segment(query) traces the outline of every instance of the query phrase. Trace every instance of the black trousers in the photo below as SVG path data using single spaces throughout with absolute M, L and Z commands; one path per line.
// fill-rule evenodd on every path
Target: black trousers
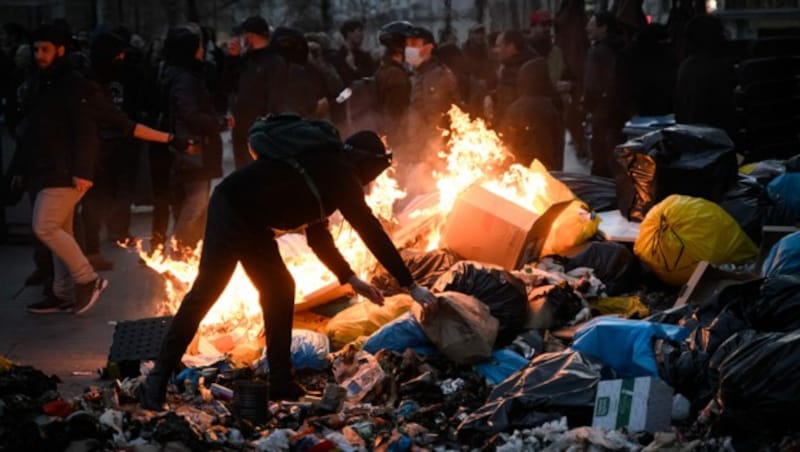
M 170 207 L 172 203 L 173 194 L 170 180 L 174 156 L 170 152 L 167 145 L 161 144 L 151 143 L 149 151 L 150 172 L 151 178 L 153 211 L 152 216 L 152 242 L 155 244 L 165 244 L 170 215 Z
M 153 375 L 164 380 L 178 367 L 182 356 L 195 335 L 199 324 L 225 289 L 235 269 L 237 262 L 241 262 L 245 271 L 260 294 L 259 301 L 262 309 L 267 339 L 271 384 L 279 385 L 287 383 L 291 375 L 291 360 L 290 349 L 294 307 L 295 285 L 292 277 L 282 259 L 273 234 L 267 230 L 254 230 L 245 223 L 223 195 L 215 192 L 210 199 L 208 218 L 197 277 L 181 303 L 162 345 Z
M 238 170 L 252 162 L 252 158 L 249 153 L 248 146 L 249 128 L 253 121 L 249 121 L 249 124 L 238 124 L 233 128 L 231 136 L 235 167 Z
M 622 131 L 626 120 L 599 118 L 592 118 L 592 134 L 590 144 L 592 159 L 591 175 L 613 178 L 615 165 L 614 150 L 617 145 L 624 143 L 625 139 L 624 135 Z

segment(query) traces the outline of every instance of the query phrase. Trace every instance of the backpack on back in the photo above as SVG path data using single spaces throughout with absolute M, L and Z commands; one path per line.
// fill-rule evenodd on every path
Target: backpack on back
M 326 121 L 318 120 L 304 119 L 298 115 L 290 113 L 282 113 L 257 120 L 250 129 L 249 139 L 253 150 L 259 157 L 280 161 L 289 165 L 297 171 L 304 179 L 310 190 L 318 202 L 320 211 L 320 220 L 324 220 L 326 217 L 319 190 L 316 184 L 297 159 L 299 155 L 310 152 L 319 151 L 329 152 L 342 150 L 344 146 L 336 128 Z

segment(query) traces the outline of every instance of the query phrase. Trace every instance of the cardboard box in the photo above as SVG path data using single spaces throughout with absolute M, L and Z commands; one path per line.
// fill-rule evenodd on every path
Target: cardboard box
M 537 258 L 549 231 L 549 227 L 553 220 L 569 203 L 557 203 L 541 216 L 498 195 L 478 185 L 474 185 L 463 192 L 456 201 L 443 229 L 441 243 L 466 259 L 499 265 L 509 270 L 516 269 L 533 259 Z
M 671 423 L 673 389 L 661 380 L 653 377 L 638 377 L 640 378 L 601 381 L 598 386 L 592 426 L 609 430 L 624 428 L 631 432 L 637 432 L 646 431 L 652 433 L 664 431 L 669 431 Z

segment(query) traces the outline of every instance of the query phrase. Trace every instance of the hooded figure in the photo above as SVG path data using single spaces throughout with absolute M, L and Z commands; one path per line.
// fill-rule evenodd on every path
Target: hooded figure
M 374 132 L 361 132 L 342 143 L 334 127 L 323 121 L 308 121 L 292 115 L 280 115 L 257 121 L 252 128 L 250 144 L 254 162 L 226 177 L 216 188 L 211 198 L 207 225 L 197 277 L 181 304 L 165 337 L 154 369 L 139 388 L 138 399 L 145 409 L 159 409 L 165 401 L 167 383 L 194 335 L 200 322 L 222 293 L 239 262 L 258 290 L 269 347 L 269 391 L 271 400 L 296 399 L 304 394 L 303 388 L 294 381 L 290 349 L 296 285 L 279 252 L 274 229 L 296 229 L 304 226 L 308 245 L 324 265 L 331 270 L 342 284 L 349 283 L 355 292 L 378 304 L 384 300 L 379 290 L 357 277 L 337 248 L 325 218 L 320 219 L 321 211 L 327 216 L 338 210 L 384 267 L 404 286 L 409 288 L 411 296 L 429 313 L 435 308 L 436 299 L 428 290 L 416 284 L 394 245 L 365 201 L 363 188 L 389 166 L 392 157 Z M 264 144 L 296 140 L 307 145 L 307 150 L 293 156 L 295 165 L 268 156 L 278 150 L 264 148 Z M 291 131 L 278 137 L 278 130 Z M 270 121 L 285 121 L 276 126 Z

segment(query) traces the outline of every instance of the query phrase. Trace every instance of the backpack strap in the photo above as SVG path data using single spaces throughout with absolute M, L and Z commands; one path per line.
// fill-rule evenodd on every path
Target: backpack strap
M 320 217 L 320 221 L 324 221 L 327 217 L 322 202 L 321 194 L 316 184 L 304 168 L 296 159 L 288 158 L 282 158 L 279 160 L 293 167 L 304 179 L 308 187 L 312 194 L 316 199 L 319 207 Z

